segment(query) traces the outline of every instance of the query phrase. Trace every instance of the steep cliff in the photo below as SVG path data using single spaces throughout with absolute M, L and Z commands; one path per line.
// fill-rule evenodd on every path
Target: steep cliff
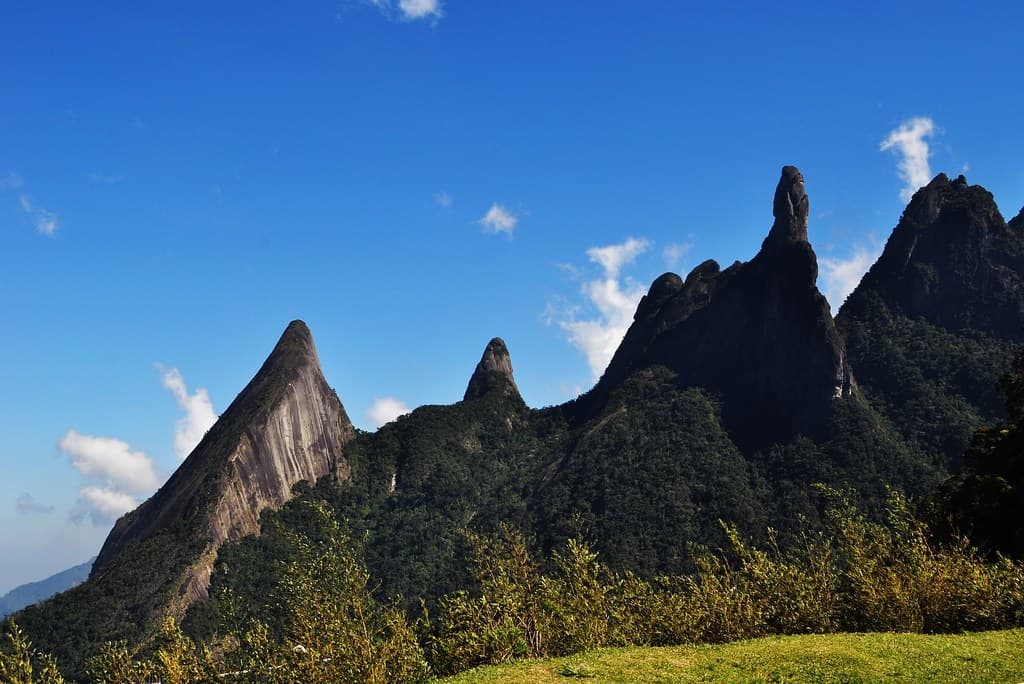
M 817 259 L 807 239 L 808 203 L 802 174 L 795 167 L 785 166 L 772 203 L 775 221 L 758 254 L 748 263 L 737 262 L 723 271 L 714 260 L 699 265 L 684 280 L 671 272 L 658 278 L 638 307 L 634 321 L 593 394 L 600 400 L 635 371 L 658 364 L 677 372 L 680 386 L 700 387 L 722 397 L 723 418 L 735 442 L 747 450 L 789 440 L 795 435 L 821 436 L 827 428 L 833 399 L 851 396 L 855 387 L 843 340 L 834 326 L 828 304 L 816 287 Z
M 185 605 L 205 595 L 216 549 L 227 539 L 237 539 L 259 531 L 259 515 L 266 507 L 278 507 L 290 498 L 292 485 L 300 481 L 314 482 L 338 463 L 344 477 L 345 463 L 340 459 L 342 447 L 352 437 L 353 427 L 341 403 L 323 377 L 310 331 L 302 321 L 291 322 L 262 368 L 163 487 L 137 509 L 119 520 L 106 540 L 94 566 L 93 575 L 99 574 L 131 544 L 188 522 L 189 534 L 199 534 L 206 540 L 202 554 L 185 568 L 181 594 Z
M 181 617 L 189 605 L 207 595 L 213 563 L 222 544 L 258 532 L 261 511 L 278 507 L 291 498 L 292 486 L 301 481 L 313 482 L 334 470 L 341 481 L 350 476 L 343 450 L 355 432 L 341 402 L 324 380 L 309 329 L 299 320 L 289 325 L 262 367 L 172 476 L 149 500 L 117 521 L 102 548 L 88 580 L 72 590 L 22 612 L 17 618 L 36 643 L 57 654 L 66 663 L 81 664 L 81 656 L 95 651 L 101 641 L 124 639 L 133 642 L 144 640 L 164 614 Z M 90 619 L 76 624 L 61 619 L 66 614 L 88 614 Z

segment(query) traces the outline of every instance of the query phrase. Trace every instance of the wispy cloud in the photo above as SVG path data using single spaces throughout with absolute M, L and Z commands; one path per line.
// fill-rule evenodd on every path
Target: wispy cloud
M 631 279 L 620 279 L 621 271 L 652 245 L 647 239 L 631 237 L 622 243 L 587 249 L 589 261 L 602 267 L 602 276 L 585 281 L 581 289 L 585 306 L 572 306 L 559 310 L 551 308 L 544 314 L 548 323 L 555 323 L 567 333 L 570 343 L 584 354 L 594 379 L 600 377 L 629 327 L 639 301 L 645 293 L 645 288 Z M 591 311 L 589 317 L 583 311 Z
M 40 209 L 34 214 L 33 218 L 36 229 L 38 232 L 49 237 L 53 237 L 60 226 L 59 220 L 56 214 L 44 209 Z
M 159 364 L 157 366 L 162 372 L 162 385 L 171 391 L 179 407 L 186 414 L 175 423 L 174 448 L 177 457 L 184 460 L 198 444 L 206 433 L 214 424 L 218 418 L 206 389 L 198 388 L 193 394 L 189 394 L 183 376 L 177 368 L 167 368 Z
M 839 258 L 823 257 L 819 258 L 820 273 L 823 284 L 823 292 L 830 304 L 833 314 L 837 313 L 846 299 L 858 285 L 865 274 L 881 254 L 882 246 L 873 241 L 872 247 L 857 246 L 850 256 L 844 259 Z
M 40 503 L 30 494 L 26 492 L 18 496 L 16 502 L 16 510 L 19 515 L 42 515 L 50 513 L 56 510 L 54 506 Z
M 484 227 L 484 232 L 495 233 L 503 233 L 511 235 L 519 221 L 518 217 L 510 212 L 502 205 L 494 202 L 485 215 L 477 222 Z
M 395 420 L 401 416 L 410 413 L 411 410 L 405 403 L 394 397 L 387 396 L 383 397 L 375 398 L 373 403 L 367 411 L 367 416 L 376 427 L 380 427 Z
M 435 194 L 434 201 L 437 206 L 447 209 L 452 207 L 454 203 L 453 197 L 448 192 L 440 192 Z
M 29 215 L 37 231 L 42 234 L 50 237 L 54 236 L 60 225 L 59 219 L 56 214 L 46 209 L 34 206 L 32 199 L 26 194 L 23 193 L 18 196 L 19 205 L 23 212 Z M 22 182 L 18 179 L 19 187 Z
M 929 161 L 931 154 L 930 148 L 926 138 L 931 138 L 936 132 L 934 121 L 929 117 L 914 117 L 904 122 L 890 133 L 880 145 L 880 151 L 892 151 L 900 157 L 898 164 L 898 174 L 905 184 L 900 193 L 901 200 L 908 203 L 915 192 L 930 181 L 932 176 Z
M 693 244 L 688 242 L 686 243 L 673 243 L 663 248 L 662 252 L 666 266 L 670 269 L 675 269 L 680 263 L 683 257 L 687 255 L 693 248 Z
M 616 278 L 623 267 L 635 260 L 638 255 L 648 249 L 651 243 L 647 239 L 630 237 L 625 242 L 601 247 L 593 247 L 586 250 L 589 260 L 600 265 L 604 268 L 606 278 L 611 279 Z
M 443 5 L 441 0 L 396 0 L 369 0 L 371 4 L 379 8 L 386 16 L 411 21 L 431 19 L 436 20 L 443 16 Z

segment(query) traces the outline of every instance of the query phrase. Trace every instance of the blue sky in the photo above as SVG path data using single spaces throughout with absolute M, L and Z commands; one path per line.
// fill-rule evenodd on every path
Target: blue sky
M 810 237 L 822 264 L 821 288 L 838 300 L 877 254 L 903 209 L 902 195 L 941 170 L 992 190 L 1007 219 L 1024 205 L 1022 10 L 1005 3 L 717 3 L 381 0 L 309 2 L 128 3 L 6 2 L 0 12 L 3 105 L 0 117 L 0 409 L 0 592 L 81 562 L 96 552 L 117 513 L 150 494 L 255 372 L 290 319 L 303 318 L 314 332 L 325 373 L 358 426 L 369 429 L 404 407 L 457 401 L 488 339 L 506 339 L 524 397 L 533 407 L 561 403 L 593 383 L 645 286 L 666 269 L 684 273 L 708 257 L 725 264 L 754 255 L 771 223 L 771 199 L 781 165 L 796 164 L 804 172 L 811 201 Z

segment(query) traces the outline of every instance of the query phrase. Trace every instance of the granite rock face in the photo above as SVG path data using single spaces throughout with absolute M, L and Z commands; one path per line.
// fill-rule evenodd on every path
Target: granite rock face
M 324 379 L 310 332 L 300 320 L 290 324 L 261 369 L 162 488 L 141 506 L 119 520 L 105 542 L 92 572 L 100 575 L 135 543 L 165 533 L 185 535 L 188 541 L 200 540 L 186 567 L 172 569 L 181 575 L 173 584 L 178 587 L 178 596 L 172 602 L 173 613 L 206 596 L 213 562 L 220 544 L 259 532 L 259 514 L 266 508 L 278 508 L 291 497 L 291 487 L 301 481 L 313 482 L 335 469 L 342 480 L 349 475 L 342 451 L 355 432 L 340 400 Z
M 802 174 L 794 166 L 785 166 L 772 203 L 775 221 L 759 252 L 749 263 L 738 262 L 723 270 L 714 260 L 701 263 L 684 280 L 671 272 L 657 278 L 639 305 L 634 321 L 593 394 L 596 400 L 635 371 L 653 365 L 664 365 L 677 373 L 680 385 L 702 387 L 721 396 L 724 419 L 735 442 L 747 451 L 790 440 L 796 433 L 819 437 L 826 428 L 834 399 L 852 396 L 855 386 L 842 339 L 835 327 L 827 301 L 816 287 L 817 257 L 807 240 L 808 202 Z
M 504 391 L 509 396 L 520 396 L 514 378 L 510 355 L 505 342 L 500 338 L 493 338 L 486 347 L 483 354 L 472 375 L 464 395 L 464 401 L 481 398 L 492 390 Z

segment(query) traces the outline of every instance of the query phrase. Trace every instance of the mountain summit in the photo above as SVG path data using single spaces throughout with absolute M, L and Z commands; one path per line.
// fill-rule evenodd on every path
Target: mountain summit
M 337 465 L 344 473 L 344 463 L 340 462 L 342 446 L 353 436 L 353 427 L 340 401 L 325 381 L 309 329 L 301 320 L 290 323 L 262 367 L 163 487 L 140 507 L 120 519 L 104 543 L 91 575 L 99 576 L 133 545 L 163 535 L 177 535 L 187 530 L 189 544 L 201 539 L 201 552 L 183 560 L 176 600 L 183 607 L 206 595 L 213 558 L 222 542 L 259 532 L 259 516 L 264 508 L 280 506 L 291 497 L 291 486 L 302 480 L 314 482 Z
M 915 194 L 889 239 L 883 252 L 844 307 L 849 315 L 866 307 L 865 298 L 880 297 L 892 312 L 912 319 L 921 318 L 943 329 L 955 332 L 964 329 L 983 330 L 998 337 L 1024 342 L 1024 222 L 1019 218 L 1005 222 L 991 194 L 981 186 L 969 185 L 963 175 L 953 180 L 941 173 Z
M 477 365 L 464 394 L 464 400 L 470 400 L 480 398 L 493 389 L 500 389 L 510 396 L 518 396 L 519 392 L 514 379 L 510 355 L 504 340 L 500 338 L 493 338 L 486 347 L 480 361 Z
M 782 170 L 782 175 L 775 193 L 773 211 L 775 222 L 766 241 L 781 242 L 801 241 L 808 242 L 808 226 L 809 200 L 806 194 L 802 172 L 794 166 L 785 166 Z
M 758 448 L 791 439 L 795 434 L 820 435 L 829 417 L 833 399 L 851 396 L 855 386 L 842 339 L 835 328 L 828 304 L 816 287 L 817 258 L 807 239 L 809 201 L 801 172 L 795 166 L 784 166 L 773 201 L 774 222 L 758 254 L 748 263 L 737 262 L 723 271 L 715 260 L 698 265 L 684 280 L 669 272 L 657 278 L 639 305 L 633 323 L 594 392 L 598 399 L 636 370 L 660 364 L 677 372 L 680 385 L 701 387 L 722 396 L 724 418 L 734 439 L 744 448 Z

